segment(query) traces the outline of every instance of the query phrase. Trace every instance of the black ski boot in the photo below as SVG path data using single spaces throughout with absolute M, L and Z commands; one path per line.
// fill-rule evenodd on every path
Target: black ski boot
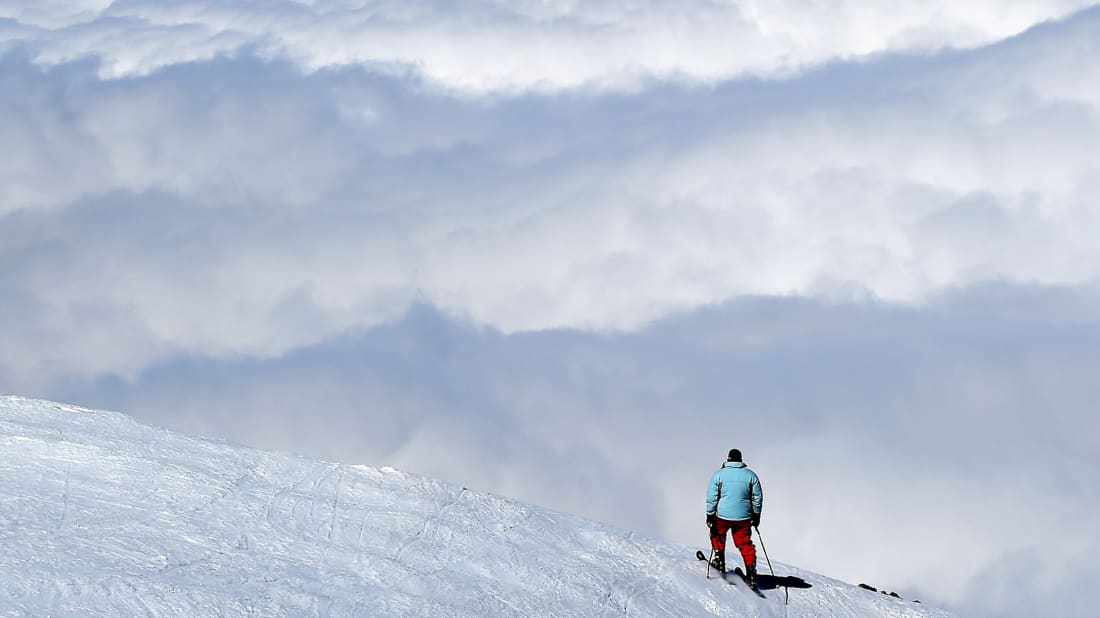
M 715 552 L 714 556 L 711 562 L 711 566 L 715 569 L 721 573 L 725 573 L 725 568 L 724 551 Z
M 746 575 L 745 579 L 750 588 L 754 590 L 758 590 L 757 581 L 756 565 L 746 566 Z

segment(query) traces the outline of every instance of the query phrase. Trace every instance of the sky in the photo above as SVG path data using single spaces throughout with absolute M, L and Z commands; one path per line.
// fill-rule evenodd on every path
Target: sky
M 0 11 L 0 391 L 124 411 L 145 423 L 348 463 L 389 465 L 571 512 L 671 541 L 703 546 L 705 485 L 729 448 L 739 447 L 767 494 L 761 531 L 773 557 L 849 581 L 885 587 L 974 616 L 1088 615 L 1079 587 L 1100 575 L 1100 422 L 1100 210 L 1100 7 L 1077 1 L 871 2 L 460 1 L 6 0 Z

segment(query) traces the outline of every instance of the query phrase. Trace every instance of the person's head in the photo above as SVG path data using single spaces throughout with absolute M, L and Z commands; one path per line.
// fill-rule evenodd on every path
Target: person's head
M 729 451 L 728 456 L 728 461 L 733 462 L 742 462 L 742 455 L 739 449 L 734 448 Z

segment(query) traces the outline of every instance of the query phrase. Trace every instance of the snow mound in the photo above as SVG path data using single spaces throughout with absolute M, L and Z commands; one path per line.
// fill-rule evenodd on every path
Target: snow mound
M 285 454 L 264 452 L 144 426 L 120 414 L 14 397 L 0 397 L 0 615 L 134 616 L 139 615 L 396 616 L 949 616 L 945 612 L 864 590 L 775 562 L 776 574 L 800 577 L 813 587 L 790 590 L 790 608 L 784 608 L 782 589 L 765 590 L 765 600 L 743 588 L 704 578 L 705 566 L 694 558 L 694 549 L 655 541 L 583 519 L 392 469 L 331 464 Z

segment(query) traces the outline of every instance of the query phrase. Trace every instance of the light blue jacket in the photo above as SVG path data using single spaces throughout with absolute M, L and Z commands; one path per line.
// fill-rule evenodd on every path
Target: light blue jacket
M 757 475 L 742 462 L 727 461 L 712 477 L 707 494 L 707 515 L 715 514 L 722 519 L 732 521 L 749 520 L 754 513 L 759 514 L 762 509 L 762 489 Z

